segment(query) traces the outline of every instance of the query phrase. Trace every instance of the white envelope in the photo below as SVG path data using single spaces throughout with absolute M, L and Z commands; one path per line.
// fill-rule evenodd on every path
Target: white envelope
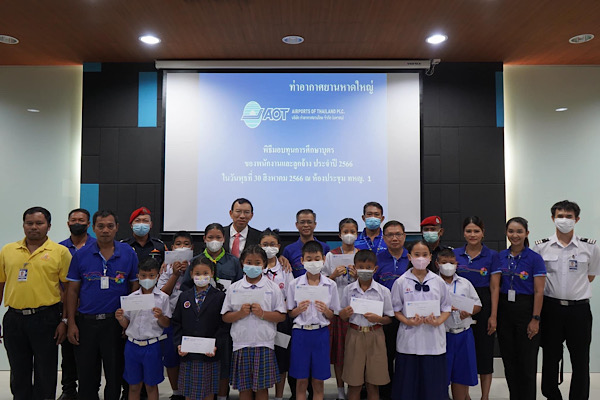
M 131 311 L 151 309 L 155 307 L 154 294 L 140 294 L 142 295 L 124 296 L 120 296 L 121 308 L 125 311 Z
M 291 337 L 291 336 L 277 331 L 274 342 L 275 345 L 283 348 L 286 349 L 288 348 Z
M 435 316 L 440 316 L 440 305 L 439 298 L 435 300 L 413 301 L 406 301 L 404 305 L 404 312 L 406 317 L 410 318 L 418 315 L 422 317 L 426 317 L 432 314 Z
M 173 251 L 166 251 L 165 254 L 165 260 L 164 260 L 166 264 L 172 264 L 177 261 L 181 262 L 186 261 L 190 262 L 193 257 L 193 250 L 188 248 L 182 248 L 184 249 Z
M 350 305 L 352 308 L 354 313 L 358 314 L 362 314 L 371 313 L 381 316 L 383 315 L 383 310 L 384 302 L 375 300 L 364 299 L 355 297 L 351 297 Z
M 261 304 L 264 298 L 264 291 L 259 289 L 249 289 L 247 290 L 241 289 L 230 290 L 231 294 L 231 305 L 238 305 L 258 303 Z
M 457 309 L 463 311 L 470 313 L 472 313 L 475 305 L 475 300 L 468 297 L 464 296 L 457 295 L 453 293 L 450 293 L 451 305 Z
M 189 336 L 183 336 L 181 344 L 181 351 L 189 353 L 201 353 L 199 354 L 213 353 L 215 347 L 216 339 L 214 338 L 193 337 Z
M 312 302 L 319 300 L 327 304 L 329 301 L 329 290 L 327 286 L 298 285 L 296 285 L 295 290 L 295 296 L 294 300 L 299 303 L 305 300 L 308 300 Z

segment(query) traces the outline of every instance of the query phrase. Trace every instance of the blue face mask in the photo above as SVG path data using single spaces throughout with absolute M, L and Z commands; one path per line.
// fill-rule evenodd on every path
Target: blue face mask
M 380 227 L 381 222 L 381 218 L 369 217 L 365 219 L 366 228 L 372 230 L 374 230 Z
M 439 235 L 437 231 L 425 231 L 427 232 L 423 232 L 423 237 L 426 242 L 430 243 L 434 243 L 439 239 Z
M 141 223 L 137 223 L 132 225 L 132 229 L 134 234 L 139 237 L 142 237 L 149 233 L 150 229 L 150 224 Z
M 262 266 L 244 265 L 243 268 L 243 272 L 251 279 L 252 279 L 256 278 L 262 274 L 263 268 Z

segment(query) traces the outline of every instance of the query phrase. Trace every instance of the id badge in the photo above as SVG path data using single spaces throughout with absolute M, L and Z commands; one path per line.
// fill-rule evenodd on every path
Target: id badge
M 101 289 L 109 289 L 109 277 L 105 276 L 102 276 L 101 279 Z
M 508 292 L 508 301 L 513 302 L 517 301 L 516 300 L 516 291 L 512 289 L 509 289 Z
M 573 271 L 576 272 L 578 268 L 578 261 L 575 259 L 570 259 L 569 262 L 569 271 Z
M 18 278 L 18 282 L 26 282 L 27 280 L 28 273 L 28 269 L 24 268 L 20 269 L 19 268 Z

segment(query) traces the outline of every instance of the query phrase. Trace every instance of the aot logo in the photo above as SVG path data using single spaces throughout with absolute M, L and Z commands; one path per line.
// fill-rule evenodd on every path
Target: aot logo
M 262 121 L 285 121 L 290 108 L 279 108 L 273 107 L 267 108 L 263 108 L 255 101 L 250 101 L 245 106 L 243 111 L 242 120 L 249 128 L 255 128 L 259 126 Z

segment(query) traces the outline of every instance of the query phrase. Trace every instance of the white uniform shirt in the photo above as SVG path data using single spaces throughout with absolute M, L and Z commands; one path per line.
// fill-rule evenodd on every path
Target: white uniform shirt
M 475 306 L 483 306 L 475 289 L 469 280 L 456 274 L 454 274 L 452 282 L 448 283 L 445 282 L 449 293 L 469 298 L 475 300 Z M 452 315 L 445 321 L 445 326 L 449 329 L 466 328 L 473 324 L 473 319 L 470 317 L 463 319 L 460 323 L 456 324 Z
M 249 315 L 233 323 L 230 331 L 233 342 L 233 351 L 248 347 L 267 347 L 273 350 L 277 323 L 264 320 L 250 312 Z M 244 278 L 232 284 L 227 292 L 221 312 L 223 314 L 232 311 L 239 311 L 242 305 L 234 305 L 231 303 L 233 294 L 235 290 L 260 290 L 264 291 L 264 298 L 260 306 L 265 312 L 276 311 L 286 314 L 284 298 L 278 286 L 264 276 L 262 276 L 260 281 L 255 284 L 248 283 L 246 275 Z
M 162 335 L 164 328 L 158 324 L 158 319 L 155 318 L 152 310 L 137 310 L 135 311 L 125 311 L 124 315 L 130 322 L 125 332 L 128 337 L 139 340 L 143 340 L 156 338 Z M 169 296 L 156 287 L 154 287 L 153 291 L 155 306 L 161 309 L 165 317 L 171 318 L 172 313 L 169 300 Z M 131 296 L 137 296 L 143 294 L 141 288 L 128 295 Z
M 293 274 L 284 270 L 277 259 L 276 264 L 273 268 L 269 269 L 267 268 L 263 270 L 264 277 L 266 277 L 278 286 L 281 290 L 285 301 L 287 294 L 287 289 L 291 283 L 294 279 Z
M 248 234 L 249 229 L 247 225 L 241 232 L 239 232 L 240 236 L 239 237 L 239 247 L 238 247 L 240 256 L 245 246 L 246 241 Z M 231 223 L 230 230 L 230 237 L 229 246 L 230 248 L 228 249 L 230 253 L 232 252 L 233 244 L 235 239 L 235 235 L 238 233 L 234 227 Z
M 600 250 L 594 241 L 590 242 L 575 235 L 567 246 L 562 245 L 555 234 L 546 241 L 537 241 L 533 249 L 543 257 L 547 272 L 544 294 L 549 297 L 564 300 L 582 300 L 591 298 L 591 289 L 588 275 L 600 275 Z
M 305 325 L 311 325 L 316 324 L 324 326 L 329 325 L 330 321 L 320 312 L 316 308 L 315 304 L 312 300 L 306 311 L 299 314 L 294 320 L 294 324 Z M 327 286 L 330 300 L 325 303 L 329 308 L 335 312 L 339 312 L 340 306 L 337 288 L 335 282 L 323 275 L 320 275 L 320 280 L 317 286 Z M 292 310 L 298 306 L 298 302 L 295 301 L 296 286 L 304 285 L 308 285 L 307 277 L 306 274 L 295 279 L 290 285 L 288 289 L 287 300 L 287 304 L 288 310 Z
M 354 264 L 354 259 L 355 253 L 349 254 L 334 254 L 330 252 L 326 254 L 323 271 L 322 273 L 329 277 L 333 273 L 337 266 L 342 265 L 348 266 Z M 334 280 L 337 286 L 338 290 L 338 294 L 341 300 L 344 289 L 351 283 L 357 280 L 351 276 L 347 267 L 346 272 L 346 274 L 336 277 Z
M 430 271 L 429 270 L 422 284 L 427 284 L 430 289 L 428 292 L 414 290 L 416 284 L 419 280 L 412 272 L 412 267 L 395 281 L 391 291 L 392 295 L 392 303 L 395 312 L 402 312 L 406 301 L 440 300 L 440 312 L 451 312 L 451 304 L 446 285 L 442 278 Z M 446 353 L 446 334 L 444 324 L 434 327 L 428 324 L 422 324 L 418 326 L 409 326 L 401 323 L 398 330 L 396 345 L 397 352 L 405 354 L 428 355 L 439 355 Z
M 179 277 L 173 288 L 171 295 L 169 296 L 170 300 L 171 310 L 174 310 L 176 306 L 178 298 L 182 291 L 180 289 L 181 285 L 183 282 L 185 274 Z M 166 284 L 173 274 L 173 268 L 171 264 L 168 264 L 165 269 L 160 275 L 158 279 L 157 286 L 158 289 L 162 289 Z
M 371 281 L 371 286 L 365 291 L 363 291 L 358 281 L 346 286 L 341 297 L 341 309 L 345 308 L 351 305 L 351 297 L 379 301 L 383 301 L 383 315 L 395 318 L 391 298 L 391 293 L 388 288 L 372 280 Z M 372 326 L 376 324 L 370 322 L 361 314 L 354 313 L 350 316 L 349 321 L 350 323 L 361 326 Z

